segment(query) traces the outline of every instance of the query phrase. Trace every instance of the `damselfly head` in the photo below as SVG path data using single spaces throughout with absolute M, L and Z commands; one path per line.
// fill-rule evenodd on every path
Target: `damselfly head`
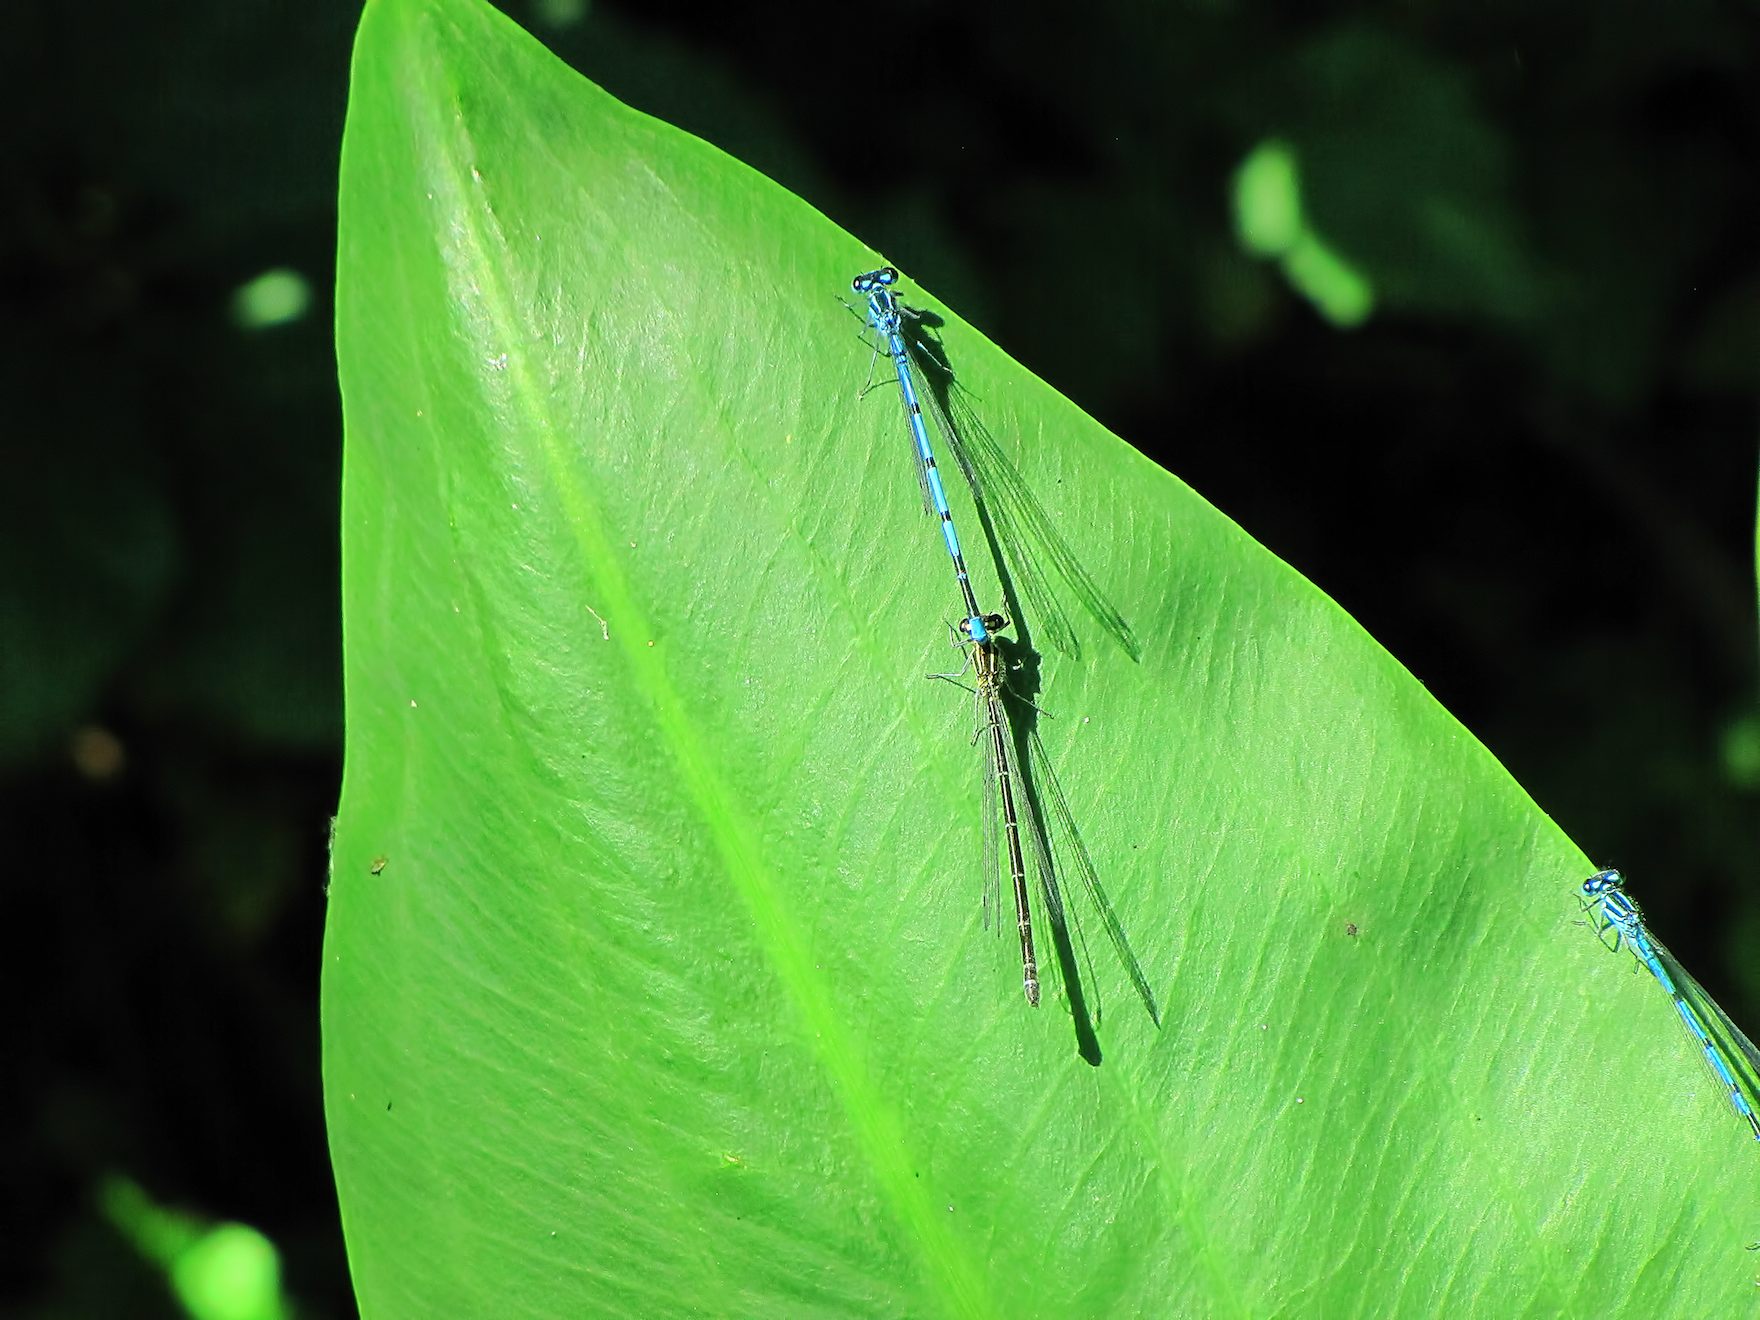
M 1610 890 L 1620 889 L 1623 884 L 1623 878 L 1620 872 L 1614 869 L 1607 869 L 1596 873 L 1583 882 L 1582 891 L 1588 897 L 1597 897 Z
M 999 613 L 989 613 L 978 616 L 985 635 L 991 635 L 1009 626 L 1009 618 Z M 961 620 L 960 631 L 968 638 L 974 638 L 974 631 L 971 618 Z
M 892 285 L 898 278 L 898 272 L 890 266 L 876 270 L 860 274 L 851 281 L 852 291 L 867 295 L 877 289 Z

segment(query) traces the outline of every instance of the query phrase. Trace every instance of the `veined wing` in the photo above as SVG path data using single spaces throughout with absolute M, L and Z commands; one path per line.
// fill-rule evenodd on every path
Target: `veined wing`
M 1001 872 L 999 776 L 1007 767 L 997 767 L 991 741 L 985 734 L 988 712 L 983 698 L 980 694 L 976 699 L 977 715 L 979 720 L 977 742 L 981 744 L 983 789 L 983 847 L 982 854 L 983 876 L 983 923 L 986 929 L 994 927 L 999 935 L 1005 924 L 1001 916 Z
M 1684 1003 L 1698 1014 L 1700 1021 L 1730 1072 L 1736 1094 L 1728 1096 L 1732 1107 L 1750 1126 L 1756 1139 L 1760 1139 L 1760 1060 L 1760 1050 L 1668 950 L 1646 928 L 1645 934 L 1652 951 L 1667 971 Z M 1707 1058 L 1700 1059 L 1721 1091 L 1730 1086 Z
M 1133 660 L 1140 659 L 1140 648 L 1126 620 L 1100 591 L 1029 486 L 966 399 L 966 393 L 917 334 L 910 339 L 911 355 L 924 379 L 920 396 L 970 487 L 981 517 L 994 535 L 1008 575 L 1030 613 L 1028 624 L 1042 630 L 1053 646 L 1065 655 L 1080 655 L 1079 639 L 1046 576 L 1046 562 L 1069 591 Z
M 1153 992 L 1100 881 L 1036 729 L 1028 729 L 1027 739 L 1032 759 L 1032 792 L 1038 808 L 1027 832 L 1039 874 L 1046 909 L 1053 926 L 1072 932 L 1091 981 L 1094 974 L 1083 931 L 1063 899 L 1060 880 L 1073 870 L 1090 905 L 1097 914 L 1120 964 L 1155 1026 L 1160 1026 L 1159 1010 Z M 1053 859 L 1053 850 L 1063 864 L 1060 868 Z

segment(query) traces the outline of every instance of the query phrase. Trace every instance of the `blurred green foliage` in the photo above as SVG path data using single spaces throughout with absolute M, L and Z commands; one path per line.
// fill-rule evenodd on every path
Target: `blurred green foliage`
M 1290 286 L 1308 298 L 1323 317 L 1341 328 L 1362 324 L 1374 310 L 1374 291 L 1366 279 L 1327 245 L 1323 237 L 1309 227 L 1302 212 L 1300 176 L 1294 153 L 1284 141 L 1272 140 L 1254 146 L 1234 178 L 1236 226 L 1243 247 L 1256 255 L 1277 260 Z
M 99 1198 L 109 1220 L 144 1256 L 163 1270 L 177 1299 L 192 1320 L 284 1320 L 288 1310 L 281 1290 L 278 1252 L 260 1233 L 240 1223 L 205 1224 L 172 1210 L 155 1205 L 137 1184 L 117 1177 L 103 1185 Z
M 601 86 L 758 166 L 918 274 L 1032 369 L 1175 471 L 1340 601 L 1485 741 L 1571 834 L 1629 872 L 1660 932 L 1741 1022 L 1760 1012 L 1753 830 L 1755 389 L 1760 368 L 1760 280 L 1751 235 L 1760 122 L 1751 15 L 1708 3 L 1578 14 L 1509 4 L 1369 10 L 1346 22 L 1298 9 L 1127 6 L 1012 6 L 1005 23 L 974 7 L 691 12 L 549 2 L 508 9 Z M 234 302 L 265 270 L 289 270 L 320 295 L 330 286 L 336 155 L 354 7 L 196 5 L 105 13 L 29 5 L 11 17 L 0 87 L 17 140 L 0 213 L 8 479 L 0 493 L 0 770 L 28 997 L 18 1014 L 7 1187 L 27 1211 L 8 1290 L 22 1314 L 154 1313 L 170 1296 L 96 1210 L 90 1189 L 118 1169 L 172 1202 L 260 1227 L 282 1253 L 289 1290 L 312 1315 L 350 1307 L 319 1121 L 314 1012 L 324 847 L 338 764 L 335 490 L 339 436 L 326 298 L 295 320 L 239 319 Z M 1257 144 L 1276 139 L 1299 161 L 1303 217 L 1376 293 L 1370 319 L 1342 334 L 1234 234 L 1231 178 Z

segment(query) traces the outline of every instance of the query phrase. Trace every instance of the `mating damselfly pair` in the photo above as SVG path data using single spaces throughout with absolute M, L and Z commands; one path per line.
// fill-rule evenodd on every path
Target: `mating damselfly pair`
M 1035 940 L 1034 903 L 1057 936 L 1081 938 L 1063 897 L 1060 878 L 1073 872 L 1151 1019 L 1159 1022 L 1154 996 L 1102 887 L 1033 723 L 1039 707 L 1010 689 L 1009 616 L 980 607 L 956 530 L 926 412 L 968 483 L 1004 581 L 1012 581 L 1035 623 L 1058 650 L 1073 655 L 1078 648 L 1075 632 L 1045 580 L 1041 557 L 1114 639 L 1135 659 L 1135 644 L 1122 617 L 1106 603 L 1031 492 L 1000 454 L 980 423 L 957 424 L 946 401 L 953 387 L 945 361 L 937 361 L 916 332 L 922 316 L 892 293 L 898 271 L 887 266 L 856 276 L 850 287 L 865 300 L 865 322 L 877 338 L 871 365 L 884 353 L 893 368 L 912 444 L 913 462 L 926 512 L 938 519 L 965 613 L 951 637 L 965 655 L 959 671 L 929 676 L 960 684 L 969 672 L 978 716 L 973 741 L 982 746 L 984 774 L 983 910 L 986 924 L 1000 921 L 1002 876 L 1005 863 L 1020 948 L 1023 993 L 1030 1006 L 1040 1003 L 1040 951 Z
M 929 416 L 969 486 L 1005 585 L 1012 579 L 1031 614 L 1056 649 L 1072 655 L 1077 648 L 1074 630 L 1049 588 L 1034 553 L 1036 549 L 1115 640 L 1136 658 L 1128 628 L 1087 577 L 1026 485 L 1000 455 L 980 424 L 959 425 L 950 414 L 951 371 L 920 334 L 922 315 L 896 297 L 897 270 L 887 266 L 858 275 L 850 287 L 865 300 L 865 322 L 877 338 L 871 365 L 886 354 L 904 407 L 924 510 L 938 520 L 965 614 L 952 634 L 965 659 L 959 671 L 931 676 L 959 683 L 969 672 L 977 710 L 975 741 L 984 757 L 984 912 L 987 925 L 1000 917 L 1002 875 L 1006 873 L 1020 946 L 1023 992 L 1029 1004 L 1040 1003 L 1039 951 L 1034 934 L 1034 903 L 1058 932 L 1070 928 L 1058 876 L 1073 870 L 1151 1018 L 1159 1019 L 1153 995 L 1107 898 L 1031 721 L 1039 708 L 1009 686 L 1008 615 L 980 606 L 939 469 Z M 1751 1134 L 1760 1140 L 1760 1052 L 1647 928 L 1637 904 L 1624 892 L 1621 873 L 1604 869 L 1581 885 L 1584 904 L 1609 948 L 1626 947 L 1668 994 L 1707 1071 Z M 1065 866 L 1053 859 L 1053 834 L 1058 835 Z

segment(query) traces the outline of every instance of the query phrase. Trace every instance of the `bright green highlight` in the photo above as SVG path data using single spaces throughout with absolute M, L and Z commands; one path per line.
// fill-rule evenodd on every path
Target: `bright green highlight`
M 1294 154 L 1287 144 L 1274 139 L 1263 142 L 1252 151 L 1236 172 L 1234 203 L 1237 230 L 1243 247 L 1252 254 L 1267 258 L 1279 257 L 1290 250 L 1304 233 L 1299 180 Z
M 1308 299 L 1327 320 L 1345 329 L 1362 324 L 1374 309 L 1374 291 L 1366 276 L 1335 251 L 1308 225 L 1303 212 L 1298 164 L 1292 147 L 1278 139 L 1270 139 L 1256 146 L 1237 170 L 1234 183 L 1234 207 L 1237 231 L 1243 248 L 1259 257 L 1277 260 L 1290 285 Z
M 548 26 L 562 28 L 579 24 L 585 20 L 590 10 L 589 0 L 538 0 L 536 10 L 542 22 Z
M 309 309 L 311 293 L 308 281 L 297 272 L 283 267 L 267 271 L 240 287 L 233 296 L 233 319 L 244 328 L 262 329 L 294 321 L 303 317 Z
M 205 1224 L 191 1216 L 156 1205 L 134 1181 L 114 1177 L 104 1184 L 99 1197 L 108 1217 L 144 1256 L 164 1268 L 171 1290 L 193 1320 L 284 1320 L 291 1314 L 281 1288 L 279 1256 L 272 1243 L 255 1230 L 238 1223 Z
M 1347 329 L 1362 324 L 1373 310 L 1373 292 L 1365 277 L 1310 231 L 1305 231 L 1283 258 L 1282 267 L 1292 286 L 1305 295 L 1330 322 Z
M 1721 741 L 1722 759 L 1725 773 L 1732 783 L 1748 788 L 1760 787 L 1760 714 L 1750 711 L 1731 720 L 1724 729 Z

